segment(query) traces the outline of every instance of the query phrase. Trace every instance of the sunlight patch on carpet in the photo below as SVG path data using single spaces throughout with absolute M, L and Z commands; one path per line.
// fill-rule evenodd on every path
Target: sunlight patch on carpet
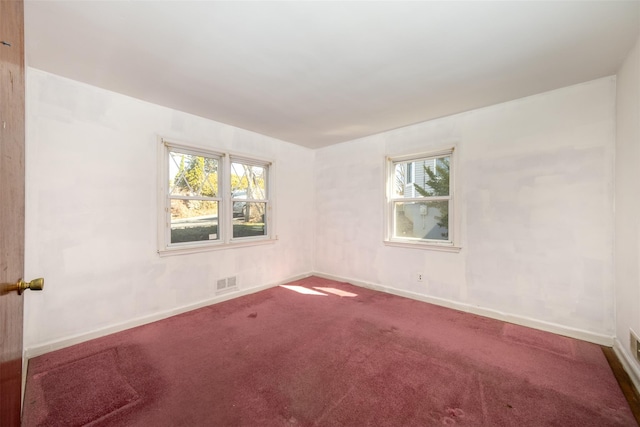
M 357 294 L 335 288 L 325 287 L 314 287 L 314 289 L 329 293 L 343 297 L 354 297 L 358 296 Z
M 284 288 L 303 294 L 309 295 L 313 295 L 328 296 L 327 294 L 316 291 L 302 286 L 292 285 L 280 285 L 280 287 Z

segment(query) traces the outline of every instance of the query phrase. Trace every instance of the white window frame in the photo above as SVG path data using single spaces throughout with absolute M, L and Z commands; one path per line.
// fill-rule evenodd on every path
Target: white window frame
M 158 147 L 158 206 L 157 237 L 158 247 L 157 251 L 160 256 L 176 255 L 275 243 L 277 239 L 274 228 L 274 162 L 250 156 L 213 149 L 193 144 L 180 142 L 160 137 Z M 169 166 L 170 158 L 169 154 L 172 150 L 187 154 L 218 158 L 218 197 L 214 198 L 218 201 L 218 230 L 219 238 L 215 240 L 177 243 L 171 243 L 171 210 L 169 188 Z M 265 199 L 248 200 L 244 199 L 241 201 L 266 203 L 265 222 L 266 235 L 233 238 L 233 199 L 231 195 L 231 161 L 265 167 L 266 171 L 265 182 Z
M 457 220 L 456 215 L 457 209 L 455 177 L 457 165 L 455 146 L 420 153 L 407 155 L 387 156 L 385 160 L 386 175 L 385 175 L 384 244 L 388 246 L 395 246 L 408 248 L 438 250 L 443 251 L 458 252 L 462 249 L 458 244 Z M 396 216 L 395 218 L 394 206 L 395 202 L 419 202 L 431 200 L 449 200 L 449 209 L 448 240 L 443 240 L 400 237 L 394 235 Z M 447 156 L 450 158 L 449 196 L 419 197 L 397 197 L 394 192 L 395 180 L 395 167 L 396 163 L 415 162 L 438 158 Z

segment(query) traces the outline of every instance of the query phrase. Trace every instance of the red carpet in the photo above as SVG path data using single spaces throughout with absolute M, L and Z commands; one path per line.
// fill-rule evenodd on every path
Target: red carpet
M 180 426 L 425 426 L 448 425 L 481 426 L 635 426 L 634 418 L 599 346 L 346 284 L 311 277 L 291 284 L 294 288 L 277 287 L 34 358 L 30 361 L 22 425 L 27 426 Z M 296 292 L 295 285 L 311 291 L 317 294 Z

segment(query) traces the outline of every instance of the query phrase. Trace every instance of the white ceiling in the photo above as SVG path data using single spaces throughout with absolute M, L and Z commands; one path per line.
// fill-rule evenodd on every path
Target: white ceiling
M 637 38 L 640 19 L 638 1 L 487 2 L 483 1 L 438 2 L 333 2 L 101 1 L 25 1 L 25 24 L 27 65 L 107 89 L 312 148 L 316 148 L 440 117 L 614 74 Z

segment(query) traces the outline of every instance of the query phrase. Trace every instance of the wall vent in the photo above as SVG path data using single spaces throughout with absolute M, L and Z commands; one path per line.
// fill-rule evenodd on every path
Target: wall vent
M 237 288 L 237 276 L 233 276 L 226 278 L 217 280 L 216 291 L 220 292 L 235 289 Z
M 226 279 L 227 281 L 227 287 L 230 288 L 235 288 L 237 284 L 237 276 L 233 276 Z

